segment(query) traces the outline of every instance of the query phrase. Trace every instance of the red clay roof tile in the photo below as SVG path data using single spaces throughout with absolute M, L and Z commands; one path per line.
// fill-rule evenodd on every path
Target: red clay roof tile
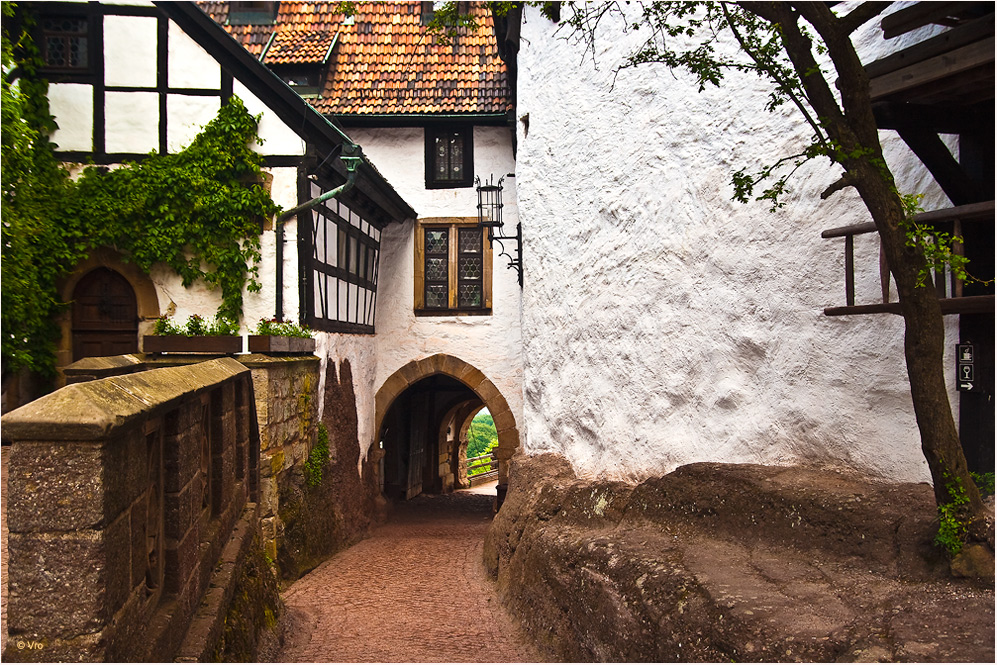
M 273 34 L 274 39 L 263 61 L 269 65 L 320 65 L 334 39 L 336 44 L 326 66 L 329 70 L 321 95 L 308 101 L 320 112 L 333 115 L 416 114 L 450 113 L 483 114 L 505 113 L 512 108 L 506 68 L 498 55 L 490 12 L 482 1 L 469 4 L 480 26 L 474 31 L 465 31 L 454 44 L 438 44 L 421 23 L 421 2 L 359 2 L 352 24 L 345 24 L 343 15 L 335 12 L 338 2 L 280 2 L 274 25 L 228 25 L 229 2 L 200 1 L 198 5 L 258 58 Z

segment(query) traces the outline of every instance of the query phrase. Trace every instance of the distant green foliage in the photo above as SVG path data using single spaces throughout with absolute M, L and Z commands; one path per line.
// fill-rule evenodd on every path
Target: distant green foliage
M 57 282 L 97 247 L 112 247 L 147 273 L 156 262 L 170 266 L 186 287 L 198 280 L 221 290 L 222 301 L 217 313 L 224 321 L 238 322 L 242 314 L 243 290 L 258 291 L 261 221 L 279 210 L 263 187 L 257 186 L 263 157 L 253 151 L 258 119 L 249 114 L 242 102 L 234 96 L 184 151 L 172 154 L 151 154 L 139 163 L 129 163 L 113 170 L 88 165 L 75 182 L 56 157 L 49 137 L 56 127 L 47 102 L 47 83 L 34 78 L 41 58 L 30 39 L 31 18 L 28 12 L 21 34 L 9 34 L 13 21 L 4 20 L 3 38 L 2 215 L 2 356 L 5 371 L 26 367 L 47 375 L 53 374 L 58 330 L 54 319 L 66 304 L 60 302 Z M 11 3 L 2 3 L 5 20 L 14 15 Z
M 305 338 L 312 338 L 312 331 L 308 328 L 295 323 L 282 321 L 275 318 L 269 319 L 261 319 L 256 328 L 255 333 L 257 335 L 286 337 Z
M 304 466 L 306 483 L 308 487 L 316 487 L 322 482 L 322 470 L 329 458 L 330 451 L 329 446 L 329 437 L 327 429 L 324 424 L 319 423 L 317 441 L 305 462 Z
M 467 459 L 487 454 L 498 444 L 496 430 L 492 416 L 483 409 L 473 419 L 468 431 Z M 488 472 L 489 467 L 481 467 L 468 471 L 468 477 Z

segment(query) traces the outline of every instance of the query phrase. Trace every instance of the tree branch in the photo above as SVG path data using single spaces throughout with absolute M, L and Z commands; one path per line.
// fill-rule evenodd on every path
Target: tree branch
M 846 34 L 850 34 L 859 27 L 868 21 L 877 16 L 889 6 L 892 2 L 865 2 L 843 17 L 839 18 L 841 28 Z
M 840 110 L 851 131 L 855 134 L 862 146 L 871 148 L 879 145 L 878 131 L 869 100 L 869 82 L 868 77 L 851 41 L 850 34 L 844 29 L 841 21 L 823 3 L 797 2 L 795 6 L 803 18 L 815 29 L 822 39 L 837 73 L 841 102 Z M 805 76 L 798 67 L 805 84 L 816 83 L 813 76 Z M 807 40 L 807 57 L 812 60 L 809 50 L 809 40 Z M 839 110 L 836 101 L 833 108 Z M 823 77 L 819 77 L 826 88 Z M 794 26 L 798 35 L 798 26 Z
M 855 186 L 854 178 L 847 172 L 838 180 L 829 186 L 820 194 L 820 197 L 823 201 L 827 199 L 835 193 L 848 187 Z
M 829 149 L 824 132 L 817 120 L 812 117 L 808 109 L 794 92 L 791 85 L 780 78 L 774 69 L 765 65 L 750 47 L 746 43 L 733 21 L 725 3 L 720 3 L 729 28 L 738 42 L 743 51 L 747 53 L 758 66 L 760 70 L 769 74 L 798 108 L 814 132 L 818 140 L 825 149 Z

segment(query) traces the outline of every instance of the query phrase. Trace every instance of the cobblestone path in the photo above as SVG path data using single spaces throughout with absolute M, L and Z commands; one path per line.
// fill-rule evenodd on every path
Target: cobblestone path
M 285 590 L 289 624 L 282 662 L 536 662 L 537 656 L 500 605 L 492 582 L 487 578 L 482 561 L 483 539 L 490 521 L 494 487 L 488 495 L 468 490 L 438 497 L 419 497 L 394 508 L 387 523 L 374 531 L 371 537 L 330 559 Z

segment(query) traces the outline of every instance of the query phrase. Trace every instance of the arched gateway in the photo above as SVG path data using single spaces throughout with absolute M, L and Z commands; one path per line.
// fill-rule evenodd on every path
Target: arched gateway
M 410 498 L 424 491 L 449 491 L 456 483 L 456 444 L 466 429 L 466 421 L 484 405 L 492 415 L 498 435 L 496 454 L 499 464 L 500 495 L 507 484 L 509 460 L 519 446 L 519 433 L 509 405 L 496 387 L 481 371 L 457 357 L 445 354 L 437 354 L 405 365 L 387 379 L 376 394 L 376 429 L 378 440 L 384 444 L 385 493 L 394 498 Z

